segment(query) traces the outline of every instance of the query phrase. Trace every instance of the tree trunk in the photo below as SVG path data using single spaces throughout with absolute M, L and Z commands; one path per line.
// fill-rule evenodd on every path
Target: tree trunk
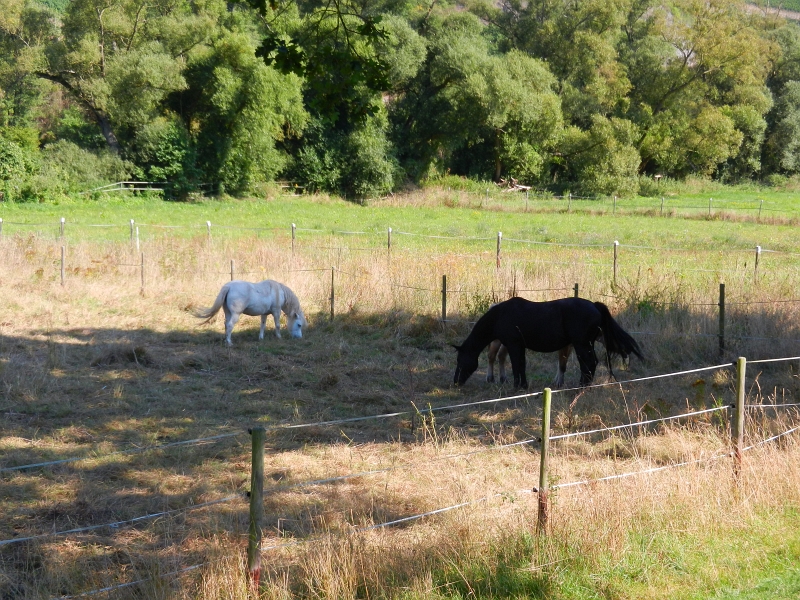
M 112 127 L 111 122 L 107 114 L 88 100 L 62 75 L 58 74 L 54 75 L 46 72 L 35 72 L 36 76 L 53 82 L 62 86 L 77 100 L 88 110 L 98 125 L 112 153 L 119 155 L 121 152 L 121 147 Z

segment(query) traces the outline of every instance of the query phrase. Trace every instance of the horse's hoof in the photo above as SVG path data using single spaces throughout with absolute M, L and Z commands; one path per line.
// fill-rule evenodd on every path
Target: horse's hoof
M 494 383 L 494 381 L 495 381 L 493 376 L 487 376 L 486 379 L 487 382 L 490 383 Z

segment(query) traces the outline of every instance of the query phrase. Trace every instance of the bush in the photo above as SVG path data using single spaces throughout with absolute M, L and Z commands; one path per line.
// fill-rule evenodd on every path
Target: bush
M 53 177 L 61 177 L 64 191 L 77 192 L 88 191 L 106 184 L 129 179 L 133 170 L 133 166 L 108 150 L 93 152 L 84 149 L 71 142 L 64 140 L 60 140 L 45 147 L 42 152 L 44 166 Z

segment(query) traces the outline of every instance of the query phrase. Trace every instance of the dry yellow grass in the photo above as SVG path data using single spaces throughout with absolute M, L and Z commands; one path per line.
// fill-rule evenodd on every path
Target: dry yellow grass
M 288 544 L 265 552 L 264 598 L 430 597 L 453 587 L 441 583 L 442 571 L 467 588 L 475 582 L 464 570 L 477 563 L 493 569 L 525 532 L 535 532 L 536 496 L 526 492 L 538 483 L 537 445 L 490 450 L 494 446 L 535 436 L 540 428 L 537 399 L 444 412 L 411 421 L 413 409 L 508 395 L 512 390 L 486 385 L 478 372 L 462 391 L 450 388 L 454 356 L 446 345 L 466 336 L 471 318 L 515 290 L 534 300 L 568 296 L 577 281 L 583 296 L 606 301 L 626 329 L 638 332 L 648 360 L 616 368 L 620 380 L 726 362 L 738 355 L 766 358 L 799 354 L 800 305 L 771 301 L 796 297 L 796 266 L 773 263 L 756 286 L 748 270 L 726 279 L 734 292 L 729 300 L 763 303 L 728 307 L 728 352 L 718 357 L 716 307 L 718 275 L 731 266 L 712 253 L 646 254 L 611 286 L 608 249 L 508 248 L 497 271 L 493 252 L 435 246 L 432 251 L 369 249 L 357 238 L 304 240 L 291 255 L 288 238 L 177 239 L 164 235 L 144 244 L 145 278 L 142 292 L 138 254 L 128 244 L 69 243 L 65 285 L 60 285 L 60 244 L 36 236 L 1 238 L 0 394 L 2 467 L 79 456 L 88 460 L 3 474 L 0 483 L 0 540 L 134 518 L 243 493 L 249 485 L 249 441 L 245 428 L 407 411 L 401 418 L 270 432 L 268 442 L 265 546 Z M 631 531 L 700 533 L 738 527 L 772 509 L 800 505 L 800 450 L 791 438 L 747 453 L 744 493 L 733 490 L 729 458 L 703 462 L 650 474 L 556 491 L 551 536 L 531 546 L 528 569 L 558 583 L 561 563 L 579 555 L 594 568 L 641 550 L 631 547 Z M 45 599 L 142 579 L 143 585 L 115 590 L 114 597 L 179 598 L 245 598 L 243 556 L 248 522 L 246 501 L 241 499 L 130 525 L 0 547 L 0 596 Z M 553 481 L 560 484 L 699 459 L 727 452 L 726 418 L 714 413 L 686 423 L 553 444 Z M 732 401 L 734 380 L 722 369 L 680 378 L 555 395 L 553 433 L 653 418 Z M 234 332 L 232 350 L 223 346 L 221 320 L 201 329 L 191 310 L 211 304 L 234 259 L 237 276 L 252 280 L 275 278 L 288 284 L 300 297 L 311 325 L 303 340 L 267 338 L 257 343 L 257 319 L 244 317 Z M 750 366 L 747 395 L 751 403 L 799 402 L 800 386 L 795 362 Z M 751 411 L 747 439 L 752 442 L 795 426 L 797 410 Z M 110 452 L 226 433 L 240 434 L 213 443 L 110 456 Z M 532 385 L 544 388 L 555 372 L 555 357 L 528 354 Z M 464 508 L 391 527 L 360 532 L 356 529 L 463 502 L 475 502 Z M 297 486 L 303 482 L 392 467 L 397 469 L 326 484 Z M 448 315 L 457 322 L 441 326 L 441 274 L 448 275 Z M 335 266 L 336 320 L 329 323 L 330 266 Z M 639 597 L 669 597 L 676 590 L 654 586 Z M 712 267 L 711 272 L 684 269 L 692 262 Z M 570 364 L 567 383 L 577 382 L 577 368 Z

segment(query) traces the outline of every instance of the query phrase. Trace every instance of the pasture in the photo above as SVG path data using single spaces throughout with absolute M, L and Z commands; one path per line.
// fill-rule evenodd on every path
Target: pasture
M 262 598 L 661 598 L 796 597 L 800 590 L 800 452 L 796 433 L 759 443 L 800 425 L 797 407 L 757 407 L 800 403 L 799 361 L 752 364 L 747 371 L 746 455 L 738 489 L 732 476 L 727 410 L 553 442 L 550 472 L 554 486 L 687 463 L 650 473 L 553 490 L 549 535 L 537 535 L 535 487 L 539 478 L 540 396 L 448 408 L 516 395 L 513 389 L 483 382 L 486 360 L 463 388 L 453 388 L 454 349 L 489 305 L 514 293 L 535 301 L 579 294 L 603 302 L 641 345 L 647 360 L 614 365 L 619 381 L 693 370 L 684 375 L 553 394 L 552 434 L 559 435 L 713 409 L 735 402 L 735 372 L 727 366 L 740 355 L 752 360 L 800 356 L 800 249 L 792 217 L 754 219 L 734 215 L 673 215 L 525 209 L 500 197 L 485 205 L 480 198 L 442 190 L 358 206 L 327 198 L 278 196 L 265 200 L 171 204 L 152 199 L 110 199 L 57 206 L 3 205 L 0 244 L 0 415 L 0 541 L 32 538 L 0 546 L 0 597 L 55 598 L 95 591 L 116 598 L 245 598 L 251 427 L 267 427 Z M 259 319 L 243 316 L 226 348 L 221 318 L 202 328 L 192 312 L 210 304 L 233 270 L 235 278 L 281 280 L 297 293 L 309 322 L 302 339 L 258 337 Z M 555 376 L 556 356 L 527 353 L 530 393 L 540 392 Z M 719 282 L 726 285 L 725 348 L 719 351 Z M 568 365 L 566 386 L 576 387 L 579 375 L 574 356 Z M 597 382 L 608 382 L 601 346 Z M 442 322 L 442 276 L 446 275 L 446 323 Z M 345 420 L 399 413 L 379 420 Z M 453 510 L 404 521 L 446 507 Z

